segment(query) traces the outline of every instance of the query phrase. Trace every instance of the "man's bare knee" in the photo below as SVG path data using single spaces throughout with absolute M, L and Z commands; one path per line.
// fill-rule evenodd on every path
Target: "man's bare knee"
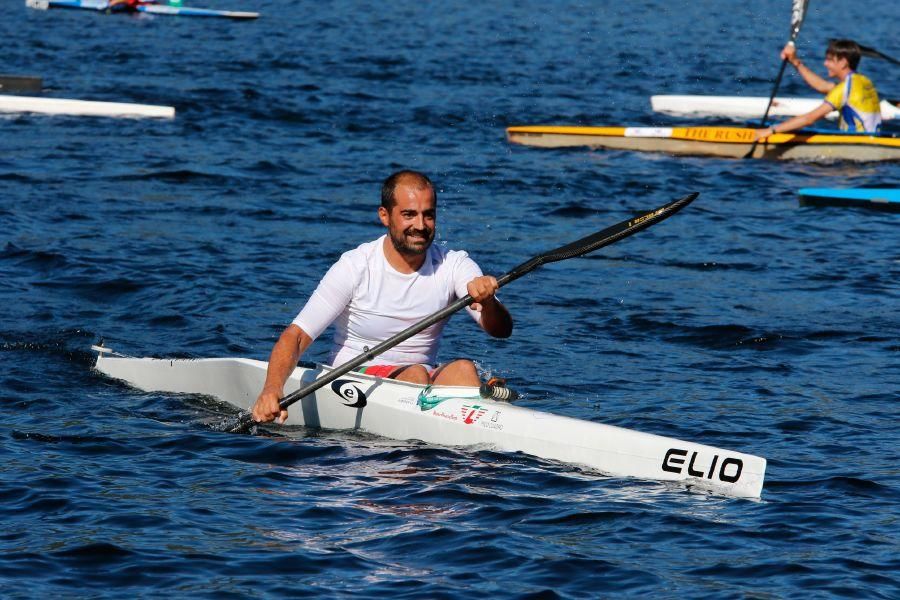
M 443 385 L 472 386 L 476 387 L 480 385 L 480 381 L 477 370 L 473 362 L 469 360 L 456 360 L 444 366 L 436 375 L 433 383 Z
M 430 376 L 428 370 L 422 365 L 417 364 L 405 367 L 391 377 L 396 380 L 425 385 L 431 383 Z

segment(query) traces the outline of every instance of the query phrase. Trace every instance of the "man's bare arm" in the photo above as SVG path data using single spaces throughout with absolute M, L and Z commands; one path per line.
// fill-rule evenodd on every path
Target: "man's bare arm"
M 277 419 L 282 423 L 287 419 L 287 410 L 280 410 L 279 402 L 283 396 L 284 384 L 295 368 L 300 358 L 313 341 L 302 329 L 295 324 L 291 324 L 283 332 L 274 346 L 270 355 L 266 379 L 263 388 L 254 405 L 252 411 L 254 419 L 258 422 L 267 422 Z
M 792 44 L 787 44 L 781 54 L 782 59 L 787 60 L 795 67 L 797 71 L 808 85 L 822 94 L 826 94 L 832 90 L 836 84 L 818 75 L 803 63 L 796 54 L 796 47 Z
M 783 122 L 764 129 L 757 129 L 755 132 L 755 140 L 763 139 L 775 133 L 785 133 L 808 126 L 814 123 L 828 114 L 835 109 L 828 103 L 824 103 L 809 113 L 793 117 Z
M 467 291 L 475 300 L 472 307 L 481 313 L 480 325 L 491 336 L 499 338 L 507 338 L 511 336 L 513 328 L 513 322 L 510 314 L 506 308 L 496 299 L 495 294 L 499 287 L 495 278 L 491 276 L 483 276 L 474 278 L 467 286 Z

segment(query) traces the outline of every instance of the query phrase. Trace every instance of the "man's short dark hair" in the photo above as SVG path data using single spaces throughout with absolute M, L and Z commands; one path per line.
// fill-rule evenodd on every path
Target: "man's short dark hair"
M 437 193 L 431 180 L 424 174 L 420 172 L 411 170 L 401 170 L 390 175 L 383 183 L 381 193 L 381 206 L 390 212 L 396 203 L 395 190 L 398 184 L 403 183 L 410 184 L 418 189 L 431 189 L 436 206 L 437 200 Z
M 852 70 L 856 70 L 861 58 L 861 50 L 858 44 L 852 40 L 842 39 L 831 39 L 825 53 L 826 57 L 830 55 L 838 59 L 845 58 L 849 66 Z

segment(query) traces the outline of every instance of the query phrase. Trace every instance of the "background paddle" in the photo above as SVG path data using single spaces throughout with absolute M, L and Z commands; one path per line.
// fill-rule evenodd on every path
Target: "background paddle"
M 881 59 L 896 65 L 900 66 L 900 61 L 873 48 L 865 46 L 860 44 L 859 47 L 863 56 L 874 58 Z M 900 106 L 900 98 L 887 98 L 886 100 L 890 103 L 896 106 Z
M 28 76 L 6 75 L 0 74 L 0 93 L 7 94 L 5 93 L 42 92 L 42 78 L 33 76 Z
M 808 0 L 794 0 L 792 6 L 790 40 L 787 42 L 794 45 L 798 35 L 804 19 L 808 5 Z M 783 59 L 771 94 L 761 121 L 761 127 L 765 127 L 769 112 L 776 96 L 787 64 L 787 59 Z M 755 140 L 752 145 L 750 151 L 743 157 L 744 159 L 751 158 L 758 144 L 758 140 Z
M 864 56 L 881 59 L 889 62 L 896 65 L 900 65 L 900 61 L 887 55 L 880 52 L 870 47 L 864 46 L 860 44 L 859 47 L 862 55 Z
M 499 286 L 503 286 L 546 264 L 581 256 L 630 236 L 673 215 L 693 201 L 699 194 L 693 193 L 679 199 L 561 247 L 534 257 L 497 278 Z M 286 409 L 295 402 L 373 359 L 377 356 L 474 302 L 471 296 L 467 295 L 421 321 L 376 346 L 367 352 L 331 371 L 309 384 L 285 396 L 279 403 L 282 409 Z M 222 423 L 216 430 L 234 433 L 244 432 L 254 423 L 251 413 L 243 412 L 240 416 Z

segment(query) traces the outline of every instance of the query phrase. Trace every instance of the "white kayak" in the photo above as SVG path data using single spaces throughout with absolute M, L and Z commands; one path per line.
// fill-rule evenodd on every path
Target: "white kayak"
M 175 118 L 175 107 L 152 105 L 53 98 L 24 96 L 0 95 L 0 113 L 27 113 L 61 115 L 117 117 L 130 117 Z
M 736 120 L 761 119 L 769 99 L 768 97 L 706 96 L 697 95 L 651 95 L 651 104 L 653 111 L 675 116 L 696 117 L 724 117 Z M 807 113 L 821 105 L 822 98 L 775 98 L 769 113 L 769 117 L 789 117 Z M 900 107 L 888 100 L 881 100 L 881 109 L 883 121 L 900 118 Z M 830 119 L 838 119 L 838 113 L 834 110 L 826 116 Z
M 257 19 L 260 15 L 256 12 L 235 11 L 200 8 L 178 5 L 161 4 L 155 0 L 146 0 L 133 8 L 134 12 L 159 15 L 203 17 L 220 17 L 239 20 Z M 61 8 L 91 10 L 97 12 L 111 11 L 110 0 L 26 0 L 27 7 L 39 10 L 45 10 Z M 129 10 L 121 10 L 122 13 L 133 12 Z
M 506 452 L 521 452 L 538 457 L 586 467 L 613 476 L 676 482 L 692 487 L 729 496 L 755 498 L 761 495 L 767 461 L 761 457 L 549 413 L 480 397 L 478 388 L 439 386 L 429 387 L 383 379 L 352 372 L 319 389 L 290 407 L 288 425 L 359 431 L 397 440 L 418 440 L 437 445 L 487 447 Z M 137 358 L 120 355 L 104 347 L 93 346 L 98 353 L 95 370 L 145 391 L 209 395 L 243 410 L 249 410 L 265 380 L 267 362 L 242 358 L 172 359 Z M 301 362 L 285 386 L 286 395 L 331 370 L 324 366 Z

